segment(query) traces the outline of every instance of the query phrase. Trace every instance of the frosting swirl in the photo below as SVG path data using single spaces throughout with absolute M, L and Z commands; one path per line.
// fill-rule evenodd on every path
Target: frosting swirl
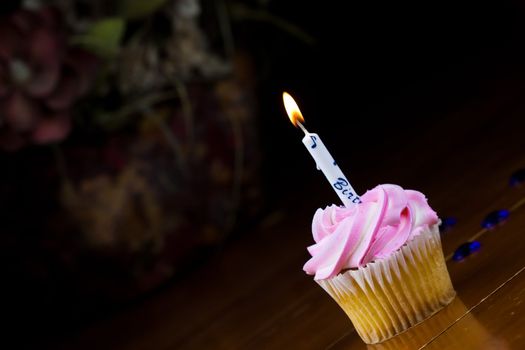
M 313 236 L 316 243 L 307 248 L 312 257 L 303 267 L 305 272 L 315 276 L 316 280 L 334 277 L 343 270 L 363 266 L 377 259 L 385 258 L 428 227 L 438 223 L 437 214 L 430 208 L 424 195 L 418 191 L 406 190 L 397 185 L 385 184 L 368 191 L 361 197 L 362 203 L 349 208 L 332 205 L 322 209 L 318 209 L 314 215 L 312 225 Z

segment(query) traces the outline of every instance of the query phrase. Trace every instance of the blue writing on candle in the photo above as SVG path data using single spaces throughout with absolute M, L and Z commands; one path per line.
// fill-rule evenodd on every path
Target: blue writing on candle
M 358 195 L 352 187 L 350 183 L 341 171 L 334 158 L 330 154 L 323 143 L 321 138 L 316 134 L 305 131 L 305 135 L 302 140 L 303 143 L 315 161 L 317 169 L 321 170 L 345 206 L 349 207 L 361 202 Z
M 314 136 L 310 136 L 313 142 L 312 146 L 311 147 L 311 148 L 315 148 L 317 147 L 317 143 L 316 142 L 317 138 Z
M 349 189 L 349 183 L 345 178 L 341 177 L 340 176 L 334 184 L 333 182 L 333 186 L 336 190 L 341 191 L 341 193 L 349 199 L 352 199 L 352 203 L 361 203 L 361 202 L 360 198 Z M 354 197 L 353 199 L 351 198 Z
M 343 190 L 343 188 L 348 186 L 348 181 L 345 179 L 341 177 L 339 177 L 335 183 L 332 185 L 338 190 Z

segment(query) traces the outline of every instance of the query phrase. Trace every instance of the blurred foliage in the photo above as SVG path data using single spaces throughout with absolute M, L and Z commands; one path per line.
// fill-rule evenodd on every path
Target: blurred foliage
M 162 6 L 168 1 L 166 0 L 151 0 L 147 1 L 141 0 L 119 0 L 119 6 L 118 4 L 119 13 L 124 17 L 130 19 L 135 19 L 142 18 L 151 14 L 158 10 Z
M 96 21 L 92 24 L 86 33 L 78 35 L 72 39 L 73 44 L 78 44 L 104 58 L 114 58 L 119 52 L 126 27 L 126 23 L 124 19 L 120 18 L 107 18 Z

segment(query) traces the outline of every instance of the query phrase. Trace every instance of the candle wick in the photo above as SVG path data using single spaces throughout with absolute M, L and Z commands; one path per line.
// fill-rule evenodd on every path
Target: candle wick
M 298 126 L 304 133 L 306 136 L 308 133 L 308 132 L 304 126 L 303 126 L 301 122 L 297 121 L 296 122 Z

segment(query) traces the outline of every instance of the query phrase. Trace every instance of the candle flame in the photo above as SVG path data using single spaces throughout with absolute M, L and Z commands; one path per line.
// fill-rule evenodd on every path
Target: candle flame
M 288 92 L 283 92 L 283 100 L 286 111 L 291 121 L 294 126 L 298 127 L 298 122 L 300 123 L 304 123 L 304 118 L 297 104 L 290 94 L 286 93 Z

